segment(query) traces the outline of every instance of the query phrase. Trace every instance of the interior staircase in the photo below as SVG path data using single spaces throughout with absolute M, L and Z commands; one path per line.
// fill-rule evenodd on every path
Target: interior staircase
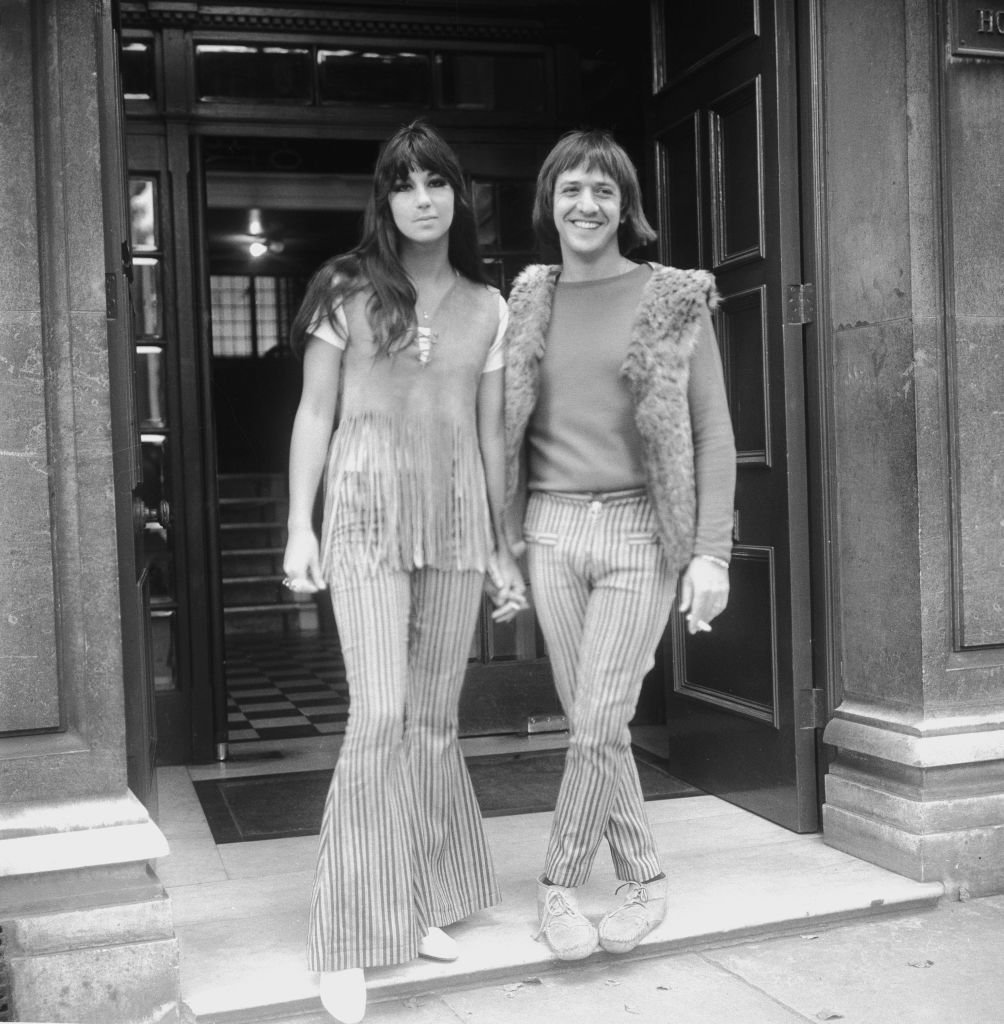
M 282 586 L 282 561 L 285 539 L 288 498 L 285 474 L 278 473 L 226 473 L 218 476 L 220 542 L 225 630 L 227 636 L 266 632 L 286 634 L 316 631 L 319 625 L 317 605 L 312 595 L 295 595 Z

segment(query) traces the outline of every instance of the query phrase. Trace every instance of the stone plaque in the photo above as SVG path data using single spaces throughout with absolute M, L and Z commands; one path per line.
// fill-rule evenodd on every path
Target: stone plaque
M 953 35 L 953 54 L 961 56 L 975 56 L 1004 58 L 1004 0 L 998 0 L 996 5 L 989 6 L 984 3 L 976 3 L 971 0 L 955 0 Z

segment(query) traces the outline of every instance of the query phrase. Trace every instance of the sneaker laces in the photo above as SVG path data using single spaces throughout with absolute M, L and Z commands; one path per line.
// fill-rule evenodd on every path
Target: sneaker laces
M 643 884 L 633 881 L 628 881 L 619 886 L 615 891 L 615 895 L 620 894 L 625 888 L 630 889 L 630 893 L 625 899 L 621 906 L 616 909 L 614 913 L 627 909 L 634 906 L 643 907 L 647 904 L 649 900 L 647 888 Z
M 555 919 L 562 916 L 569 916 L 576 917 L 580 916 L 570 902 L 564 893 L 553 887 L 548 889 L 544 910 L 539 928 L 534 938 L 539 939 L 544 933 L 549 924 Z

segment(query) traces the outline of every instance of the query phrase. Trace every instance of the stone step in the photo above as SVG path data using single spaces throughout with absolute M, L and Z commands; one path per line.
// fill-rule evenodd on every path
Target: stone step
M 280 603 L 285 604 L 294 596 L 281 585 L 281 576 L 250 576 L 223 579 L 223 601 L 224 609 L 249 605 L 270 605 Z
M 427 979 L 399 980 L 394 983 L 369 983 L 367 1017 L 384 1019 L 379 1009 L 381 1003 L 422 1005 L 423 998 L 461 989 L 473 989 L 488 985 L 500 988 L 534 983 L 542 975 L 557 971 L 568 972 L 578 968 L 595 967 L 602 959 L 612 965 L 739 945 L 751 941 L 761 941 L 799 934 L 807 935 L 874 916 L 904 915 L 933 909 L 943 894 L 939 883 L 927 883 L 927 892 L 913 899 L 897 902 L 888 907 L 850 908 L 841 913 L 770 923 L 717 935 L 670 941 L 646 943 L 631 953 L 615 956 L 599 952 L 582 961 L 561 963 L 544 954 L 537 963 L 504 965 L 460 974 L 432 983 Z M 331 1024 L 332 1019 L 321 1006 L 318 997 L 284 1003 L 192 1016 L 192 1024 Z
M 275 557 L 281 557 L 284 552 L 283 546 L 273 546 L 271 547 L 235 548 L 228 548 L 221 551 L 221 557 L 228 559 L 237 559 L 243 557 L 262 557 L 266 556 Z
M 287 486 L 285 474 L 249 473 L 238 473 L 236 474 L 219 474 L 217 478 L 217 491 L 221 499 L 246 496 L 286 496 Z
M 275 522 L 285 515 L 284 511 L 288 504 L 288 499 L 284 496 L 264 496 L 244 497 L 220 499 L 218 504 L 220 524 L 245 522 L 249 524 L 261 522 Z
M 269 585 L 280 585 L 283 578 L 282 574 L 274 573 L 257 573 L 253 574 L 238 576 L 224 576 L 221 583 L 226 586 L 252 585 L 256 584 Z
M 286 601 L 282 602 L 267 602 L 232 604 L 224 607 L 224 613 L 227 617 L 253 614 L 278 615 L 298 614 L 305 605 L 310 605 L 312 601 Z
M 242 549 L 239 554 L 226 551 L 221 553 L 223 557 L 224 585 L 231 580 L 249 580 L 265 578 L 280 581 L 282 576 L 282 549 Z
M 317 631 L 319 618 L 317 605 L 308 594 L 298 600 L 248 602 L 224 607 L 224 631 L 226 636 L 245 636 L 276 632 L 284 634 Z
M 273 551 L 278 548 L 281 552 L 281 546 L 286 540 L 286 523 L 272 520 L 259 522 L 220 522 L 219 527 L 219 538 L 221 549 L 221 555 L 226 556 L 228 551 L 235 550 Z
M 787 935 L 813 937 L 821 930 L 863 919 L 934 909 L 944 893 L 942 884 L 915 882 L 826 846 L 821 835 L 797 835 L 710 796 L 649 802 L 646 806 L 671 884 L 666 921 L 627 957 L 641 961 Z M 182 886 L 171 890 L 177 930 L 185 951 L 182 964 L 182 989 L 200 1024 L 321 1024 L 316 976 L 306 970 L 303 945 L 317 837 L 282 841 L 280 867 L 266 868 L 265 850 L 231 850 L 259 867 L 254 878 L 200 887 L 197 899 Z M 485 828 L 504 896 L 502 903 L 448 929 L 463 950 L 458 962 L 447 964 L 421 960 L 368 972 L 369 1000 L 374 1020 L 398 1020 L 402 1000 L 487 985 L 514 984 L 555 972 L 622 963 L 627 959 L 599 952 L 577 963 L 557 964 L 544 944 L 536 941 L 535 876 L 548 839 L 550 813 L 485 818 Z M 607 858 L 599 858 L 579 897 L 584 914 L 595 920 L 611 905 L 617 882 Z M 248 905 L 236 919 L 244 934 L 223 945 L 219 942 L 220 926 L 201 930 L 191 914 L 213 914 L 217 901 L 220 913 L 235 919 L 234 907 Z M 269 970 L 262 971 L 262 948 L 267 949 Z M 266 901 L 261 892 L 265 880 L 272 894 Z
M 285 521 L 269 520 L 263 520 L 261 521 L 244 521 L 220 523 L 219 530 L 231 533 L 239 533 L 243 531 L 256 530 L 270 530 L 283 531 L 287 528 Z

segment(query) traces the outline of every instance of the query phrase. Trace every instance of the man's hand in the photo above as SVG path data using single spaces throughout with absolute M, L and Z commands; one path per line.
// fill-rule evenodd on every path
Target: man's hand
M 688 633 L 707 632 L 711 630 L 711 623 L 727 606 L 730 588 L 728 570 L 705 558 L 694 556 L 682 576 L 680 611 L 686 615 Z

